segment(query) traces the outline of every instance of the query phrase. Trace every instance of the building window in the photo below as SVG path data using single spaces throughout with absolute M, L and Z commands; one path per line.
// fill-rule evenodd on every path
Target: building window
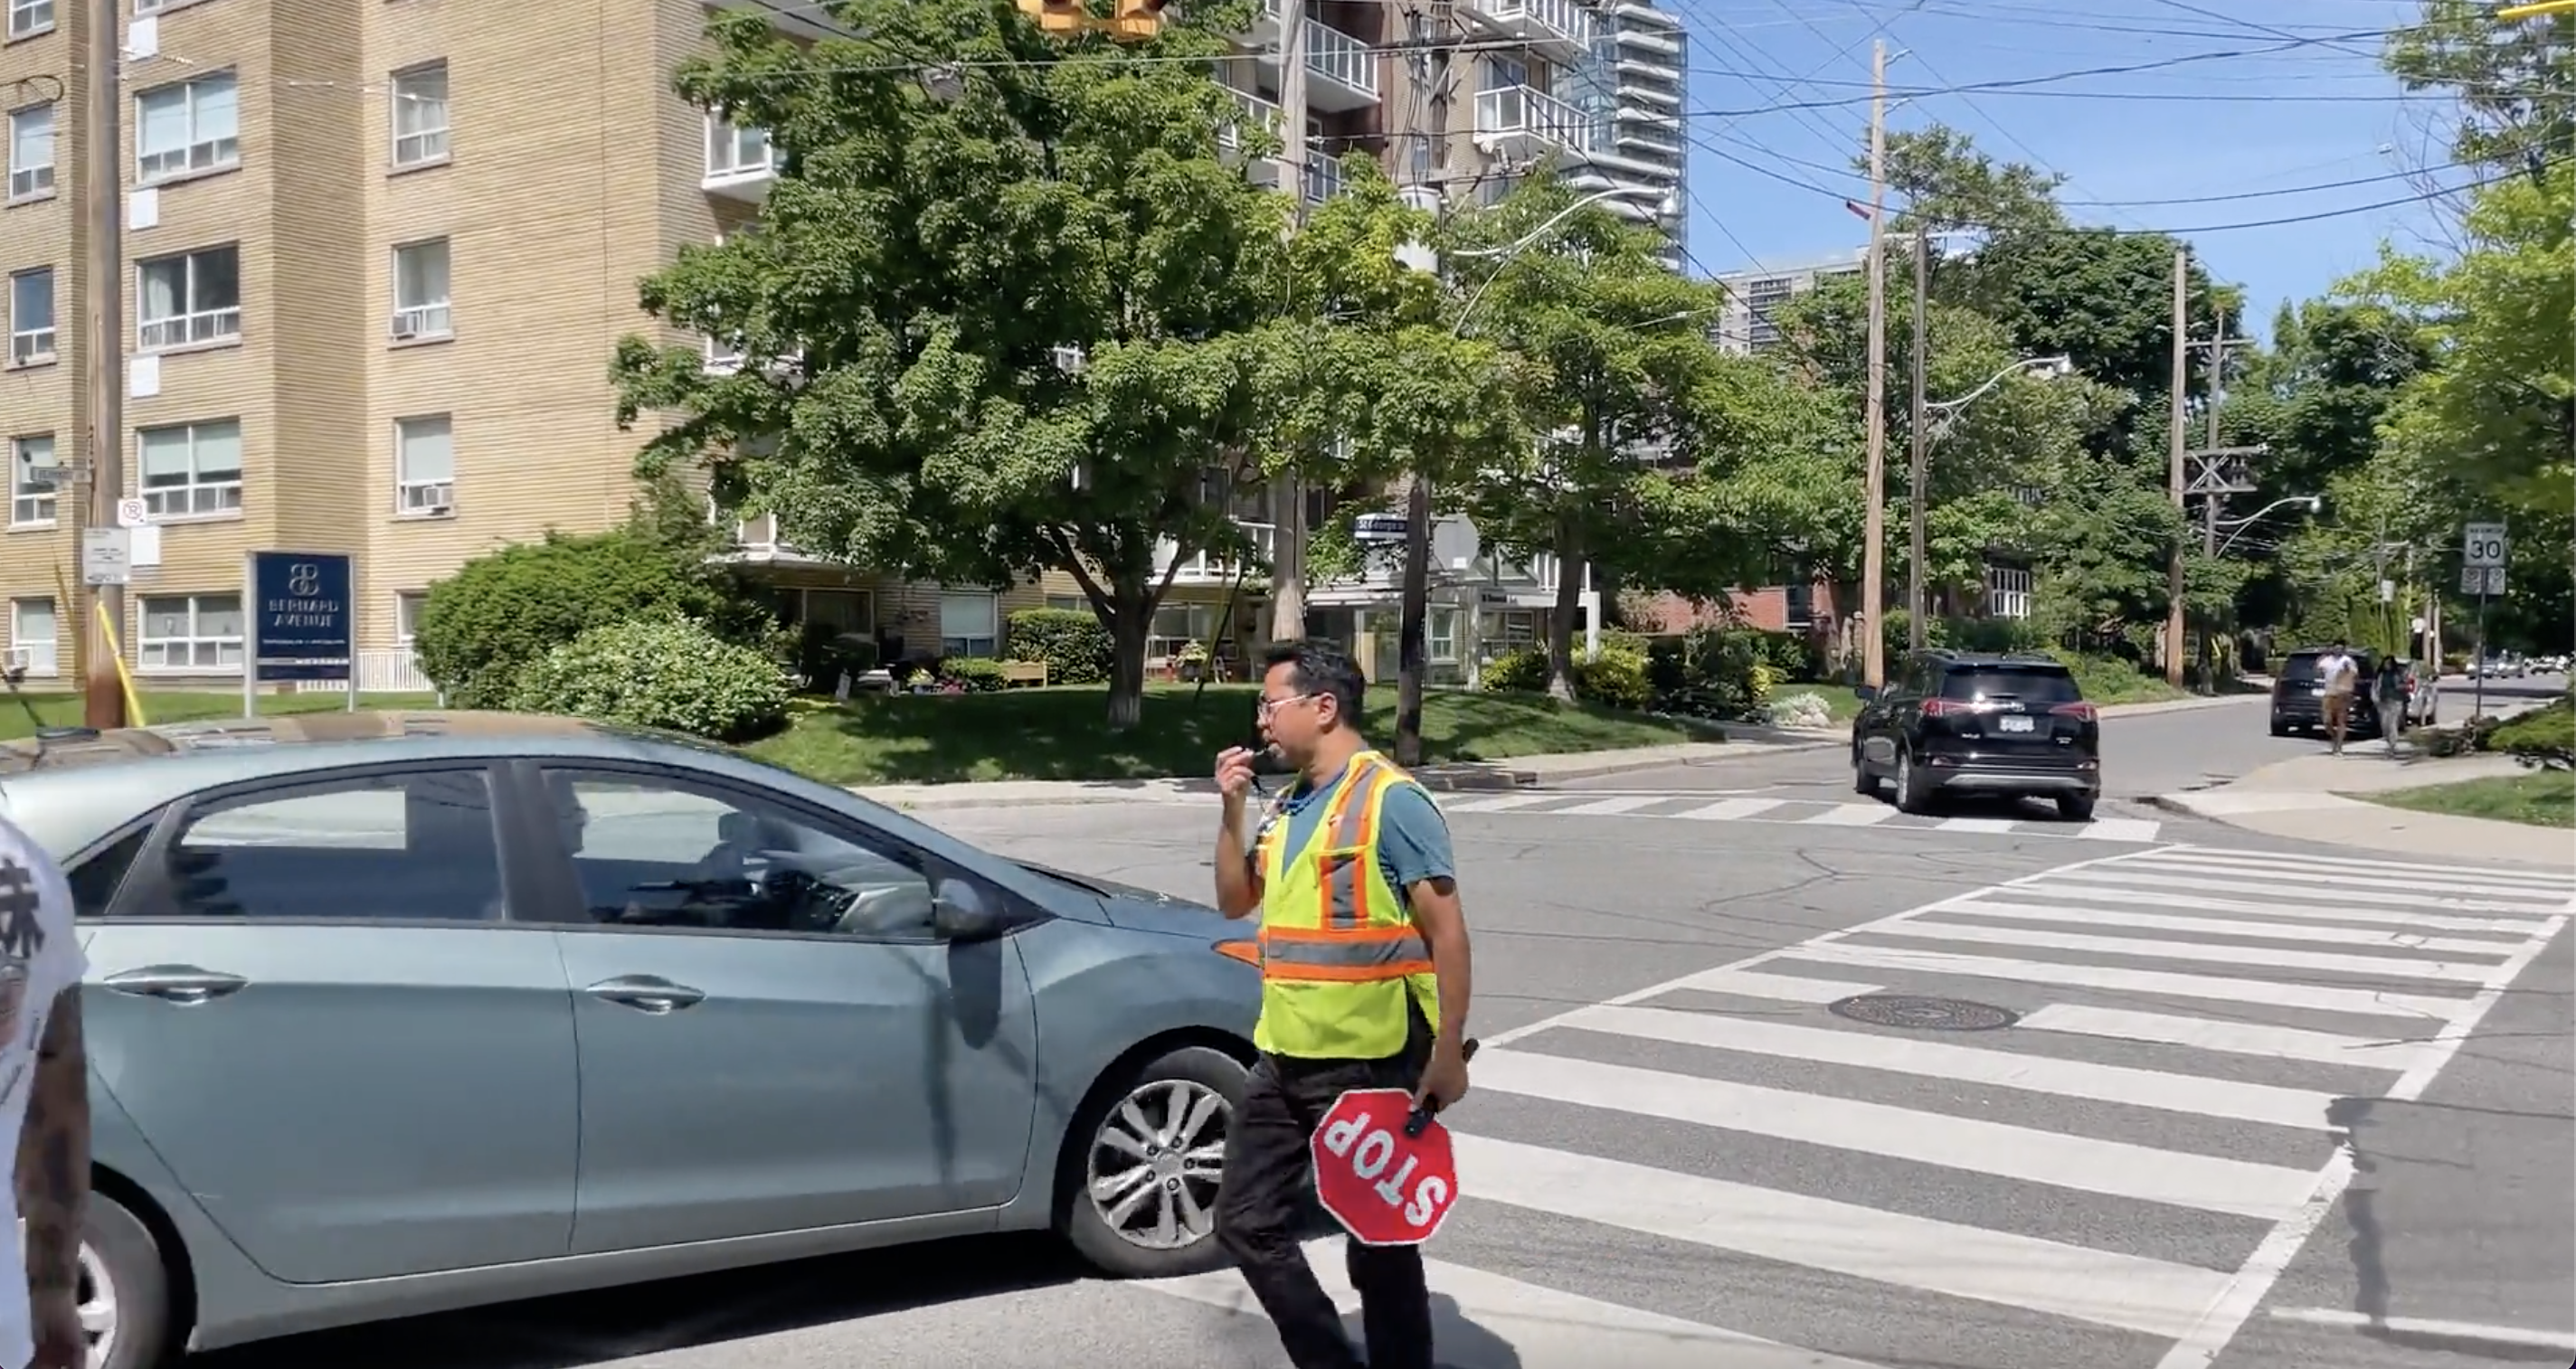
M 9 665 L 32 676 L 51 676 L 58 673 L 58 622 L 54 601 L 49 596 L 14 600 L 11 606 L 9 649 Z
M 1426 648 L 1428 660 L 1435 663 L 1456 663 L 1460 658 L 1458 637 L 1459 609 L 1452 607 L 1432 607 L 1428 613 L 1426 631 Z
M 449 79 L 447 63 L 441 61 L 394 73 L 391 79 L 392 162 L 395 167 L 417 166 L 446 160 L 449 155 Z
M 1987 615 L 1996 618 L 2028 618 L 2031 614 L 2033 593 L 2035 586 L 2034 574 L 2027 568 L 2003 566 L 1989 566 L 1987 572 Z
M 1792 582 L 1783 586 L 1783 625 L 1789 629 L 1806 629 L 1813 624 L 1813 585 L 1809 583 Z
M 863 590 L 808 589 L 801 593 L 801 622 L 828 628 L 842 634 L 869 634 L 875 627 L 872 594 Z
M 8 199 L 15 201 L 51 195 L 55 189 L 56 121 L 54 106 L 50 103 L 13 111 L 9 117 L 10 138 Z
M 55 440 L 50 434 L 15 438 L 12 445 L 12 494 L 11 525 L 19 527 L 52 525 L 56 520 L 59 470 Z
M 241 300 L 238 246 L 228 245 L 142 261 L 139 266 L 137 347 L 149 351 L 239 339 L 241 332 Z
M 409 646 L 416 638 L 426 598 L 426 591 L 399 592 L 395 597 L 395 639 L 398 645 Z
M 396 421 L 396 460 L 397 512 L 403 514 L 444 514 L 452 510 L 454 473 L 451 418 L 444 414 L 401 419 Z
M 57 344 L 54 273 L 51 268 L 37 268 L 12 275 L 10 297 L 11 365 L 30 365 L 54 361 Z
M 767 131 L 759 128 L 736 127 L 721 116 L 709 114 L 706 121 L 706 175 L 711 178 L 733 176 L 770 170 L 776 166 L 777 159 Z
M 144 597 L 141 601 L 138 660 L 141 670 L 176 672 L 240 669 L 243 656 L 243 613 L 239 594 L 205 594 L 201 595 Z
M 1202 603 L 1167 603 L 1157 607 L 1149 627 L 1147 650 L 1148 659 L 1177 656 L 1189 645 L 1195 644 L 1214 650 L 1216 606 Z
M 236 165 L 239 161 L 237 81 L 228 71 L 141 92 L 136 97 L 136 146 L 138 183 L 147 185 L 182 175 Z
M 1051 595 L 1046 597 L 1045 606 L 1049 611 L 1074 612 L 1096 617 L 1096 613 L 1086 597 L 1079 595 L 1069 596 Z
M 242 507 L 241 427 L 237 419 L 142 430 L 139 434 L 141 491 L 151 514 L 158 519 L 238 513 Z
M 998 643 L 998 597 L 990 592 L 942 592 L 939 613 L 943 656 L 991 657 L 996 654 Z
M 8 0 L 6 36 L 11 39 L 23 38 L 50 31 L 55 27 L 56 0 Z
M 394 249 L 394 306 L 391 329 L 394 340 L 409 340 L 447 336 L 451 333 L 450 298 L 450 251 L 448 239 L 440 238 L 402 245 Z

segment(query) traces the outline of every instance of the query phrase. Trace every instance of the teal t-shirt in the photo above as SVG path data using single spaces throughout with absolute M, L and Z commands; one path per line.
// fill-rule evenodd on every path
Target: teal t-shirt
M 1380 805 L 1378 854 L 1381 872 L 1392 889 L 1406 895 L 1414 884 L 1433 878 L 1455 878 L 1453 848 L 1444 818 L 1425 790 L 1415 784 L 1399 784 L 1386 791 Z M 1318 788 L 1303 780 L 1274 803 L 1261 824 L 1262 833 L 1283 822 L 1287 852 L 1303 851 L 1348 775 Z M 1251 852 L 1258 873 L 1260 841 L 1254 841 Z

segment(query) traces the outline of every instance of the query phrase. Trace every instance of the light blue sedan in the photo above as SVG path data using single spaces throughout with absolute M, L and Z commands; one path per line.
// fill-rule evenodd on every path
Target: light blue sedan
M 69 870 L 90 968 L 83 990 L 92 1077 L 96 1193 L 83 1246 L 83 1302 L 102 1369 L 145 1369 L 171 1354 L 379 1318 L 956 1235 L 1052 1227 L 1109 1274 L 1160 1277 L 1213 1266 L 1212 1202 L 1258 1005 L 1257 955 L 1243 930 L 1200 906 L 1001 859 L 851 794 L 685 739 L 524 715 L 345 712 L 44 737 L 0 747 L 0 806 Z

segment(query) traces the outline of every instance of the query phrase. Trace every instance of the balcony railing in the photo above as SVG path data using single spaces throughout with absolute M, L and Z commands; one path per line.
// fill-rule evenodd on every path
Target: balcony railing
M 1326 156 L 1312 149 L 1311 144 L 1303 177 L 1305 199 L 1311 203 L 1321 203 L 1343 192 L 1346 184 L 1345 172 L 1338 158 Z
M 430 694 L 438 692 L 435 685 L 422 670 L 414 653 L 409 647 L 391 650 L 363 650 L 357 653 L 355 663 L 356 684 L 359 694 L 402 693 Z M 349 684 L 344 681 L 300 681 L 293 692 L 341 694 L 348 692 Z
M 1242 148 L 1244 130 L 1256 128 L 1275 136 L 1280 132 L 1281 109 L 1276 103 L 1242 90 L 1232 90 L 1231 94 L 1241 113 L 1239 120 L 1219 129 L 1219 147 L 1224 153 L 1233 154 Z
M 1592 143 L 1593 119 L 1574 106 L 1534 87 L 1516 85 L 1479 92 L 1474 107 L 1474 126 L 1477 145 L 1513 156 L 1526 156 L 1539 145 L 1587 151 Z
M 1174 575 L 1174 583 L 1191 584 L 1228 583 L 1261 574 L 1261 565 L 1247 566 L 1224 553 L 1201 548 L 1183 560 Z M 1236 526 L 1251 539 L 1256 559 L 1265 566 L 1273 558 L 1276 548 L 1276 527 L 1271 524 L 1237 519 Z M 1156 545 L 1155 568 L 1158 573 L 1171 569 L 1178 552 L 1177 542 L 1161 539 Z
M 1306 62 L 1311 77 L 1320 77 L 1373 104 L 1379 94 L 1378 55 L 1366 42 L 1315 20 L 1308 19 L 1305 36 Z M 1309 98 L 1311 103 L 1316 93 L 1310 87 Z
M 1591 14 L 1574 0 L 1470 0 L 1461 6 L 1486 26 L 1521 40 L 1560 50 L 1581 49 L 1589 43 L 1593 31 Z

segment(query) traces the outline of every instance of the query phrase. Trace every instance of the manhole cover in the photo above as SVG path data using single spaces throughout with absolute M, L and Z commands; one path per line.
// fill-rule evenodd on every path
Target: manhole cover
M 1888 994 L 1871 994 L 1847 998 L 1830 1004 L 1827 1010 L 1846 1019 L 1877 1025 L 1920 1030 L 1953 1031 L 1985 1031 L 2011 1026 L 2019 1020 L 2017 1014 L 1999 1007 L 1959 999 Z

